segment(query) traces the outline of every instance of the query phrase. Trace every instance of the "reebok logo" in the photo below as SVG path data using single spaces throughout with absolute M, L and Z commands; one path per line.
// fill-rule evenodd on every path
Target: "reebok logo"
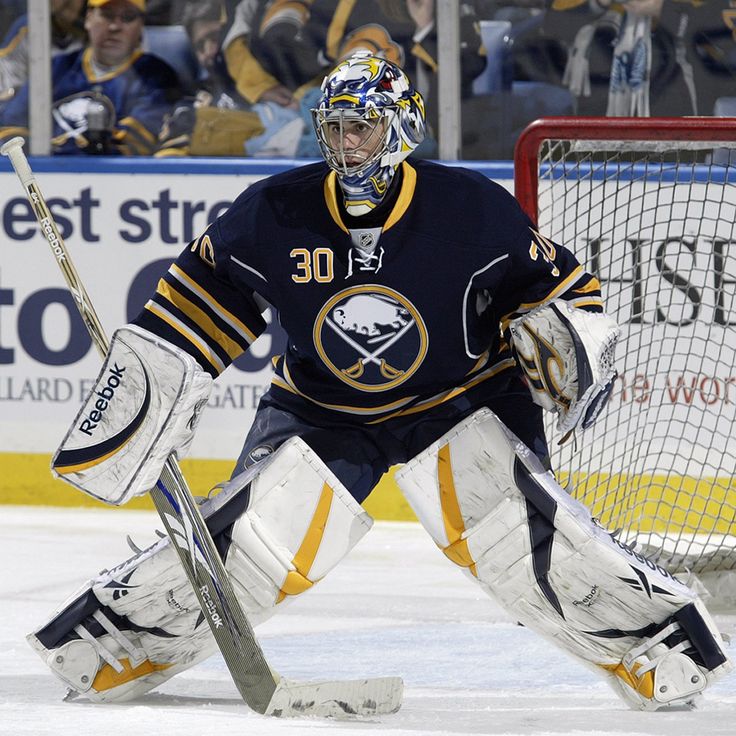
M 65 256 L 64 251 L 58 238 L 55 233 L 53 224 L 50 217 L 45 217 L 40 222 L 41 227 L 48 242 L 58 260 L 61 261 L 65 260 Z
M 82 421 L 78 427 L 79 431 L 91 437 L 102 419 L 107 408 L 114 395 L 116 389 L 122 382 L 123 374 L 126 369 L 119 367 L 115 362 L 114 367 L 110 368 L 105 385 L 94 393 L 99 397 L 94 404 L 94 408 Z
M 683 583 L 661 566 L 656 564 L 648 558 L 634 551 L 633 547 L 622 542 L 613 534 L 609 532 L 609 536 L 612 541 L 617 547 L 653 572 L 659 573 L 663 577 L 667 579 L 673 580 L 677 583 L 681 584 Z
M 202 599 L 205 604 L 206 609 L 215 628 L 221 628 L 224 624 L 217 610 L 215 602 L 212 599 L 207 585 L 200 586 L 200 592 Z
M 599 593 L 599 586 L 596 584 L 592 586 L 592 587 L 589 593 L 580 600 L 573 600 L 572 603 L 575 606 L 581 606 L 590 607 L 595 601 L 598 597 Z

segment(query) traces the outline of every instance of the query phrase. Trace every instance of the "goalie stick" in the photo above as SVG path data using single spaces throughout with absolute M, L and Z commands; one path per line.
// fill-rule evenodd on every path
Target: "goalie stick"
M 282 678 L 270 668 L 234 591 L 205 522 L 172 453 L 167 461 L 160 478 L 150 494 L 197 598 L 236 686 L 246 704 L 258 713 L 276 716 L 299 716 L 303 715 L 341 717 L 357 715 L 373 715 L 395 712 L 400 708 L 403 685 L 401 678 L 389 677 L 349 681 L 297 682 Z M 9 158 L 67 283 L 80 314 L 99 353 L 105 357 L 109 343 L 96 312 L 72 262 L 63 239 L 42 195 L 23 150 L 24 139 L 16 136 L 0 147 L 0 153 Z

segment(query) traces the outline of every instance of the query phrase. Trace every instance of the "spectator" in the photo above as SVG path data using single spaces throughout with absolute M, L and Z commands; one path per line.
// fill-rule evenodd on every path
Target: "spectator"
M 256 35 L 253 30 L 258 29 L 268 13 L 281 4 L 278 0 L 242 0 L 235 9 L 233 18 L 223 43 L 223 48 L 228 69 L 240 94 L 250 103 L 263 102 L 273 102 L 283 107 L 298 109 L 300 103 L 294 98 L 293 91 L 267 69 L 263 65 L 252 49 L 252 44 Z M 299 22 L 303 23 L 309 0 L 305 2 L 290 2 L 289 5 L 297 8 L 299 13 Z
M 478 14 L 484 20 L 489 20 L 504 28 L 483 28 L 481 19 L 481 32 L 495 75 L 481 83 L 475 96 L 464 101 L 462 111 L 463 130 L 462 157 L 474 159 L 511 159 L 517 138 L 530 122 L 540 117 L 570 115 L 574 109 L 573 97 L 561 81 L 567 51 L 561 42 L 545 37 L 542 30 L 545 11 L 542 0 L 526 0 L 486 2 L 477 1 Z M 484 92 L 486 86 L 492 88 Z
M 146 6 L 145 24 L 151 26 L 162 26 L 175 25 L 179 24 L 186 4 L 188 0 L 148 0 Z
M 308 108 L 309 100 L 284 106 L 275 101 L 263 101 L 251 105 L 240 93 L 227 68 L 221 49 L 221 43 L 226 27 L 226 12 L 221 0 L 198 0 L 188 4 L 184 9 L 182 20 L 201 69 L 195 96 L 181 101 L 166 118 L 160 136 L 159 157 L 192 155 L 229 156 L 319 156 L 311 134 L 311 118 Z
M 23 14 L 16 19 L 9 30 L 0 48 L 0 102 L 10 99 L 18 88 L 28 80 L 28 34 L 27 15 Z M 50 0 L 51 30 L 51 55 L 71 52 L 84 46 L 85 36 L 82 19 L 82 10 L 85 0 Z
M 250 109 L 250 104 L 238 91 L 235 83 L 228 70 L 222 51 L 222 43 L 226 32 L 227 18 L 226 10 L 221 0 L 191 0 L 184 6 L 181 20 L 194 52 L 199 66 L 198 93 L 202 98 L 203 103 L 220 108 L 241 109 Z
M 4 0 L 0 5 L 0 36 L 5 37 L 11 27 L 19 16 L 25 14 L 26 10 L 26 0 Z M 0 48 L 4 48 L 4 43 Z
M 310 9 L 310 17 L 303 30 L 304 42 L 314 46 L 314 54 L 321 68 L 307 68 L 303 77 L 317 73 L 322 75 L 339 61 L 359 50 L 367 50 L 404 68 L 414 79 L 417 87 L 430 103 L 427 110 L 436 113 L 437 53 L 437 38 L 434 0 L 368 0 L 358 3 L 341 0 L 314 0 Z M 462 1 L 460 9 L 460 35 L 461 99 L 472 96 L 472 81 L 484 68 L 486 59 L 480 54 L 481 44 L 474 4 Z M 436 117 L 430 121 L 430 128 L 436 130 Z
M 132 155 L 153 153 L 165 113 L 170 110 L 171 102 L 180 95 L 177 76 L 165 62 L 140 50 L 146 0 L 89 0 L 84 25 L 89 35 L 89 43 L 81 50 L 55 57 L 52 64 L 53 152 L 57 154 L 98 153 Z M 0 112 L 0 140 L 18 134 L 27 135 L 29 96 L 26 83 Z
M 733 40 L 727 27 L 728 13 L 725 2 L 674 2 L 670 0 L 630 0 L 621 4 L 605 0 L 571 2 L 567 0 L 554 0 L 545 19 L 546 33 L 567 43 L 569 53 L 563 81 L 577 98 L 579 112 L 586 114 L 648 116 L 695 115 L 712 114 L 715 100 L 720 96 L 734 93 Z

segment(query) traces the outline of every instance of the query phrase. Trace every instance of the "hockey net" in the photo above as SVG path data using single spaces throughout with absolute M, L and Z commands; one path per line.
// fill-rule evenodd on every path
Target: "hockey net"
M 702 582 L 713 606 L 736 607 L 736 441 L 734 420 L 736 412 L 736 118 L 641 119 L 599 118 L 557 118 L 535 121 L 520 137 L 515 154 L 515 193 L 542 233 L 573 251 L 588 270 L 600 279 L 606 309 L 623 328 L 616 361 L 619 376 L 608 407 L 590 431 L 562 445 L 551 421 L 547 429 L 555 468 L 562 483 L 625 543 L 693 583 Z

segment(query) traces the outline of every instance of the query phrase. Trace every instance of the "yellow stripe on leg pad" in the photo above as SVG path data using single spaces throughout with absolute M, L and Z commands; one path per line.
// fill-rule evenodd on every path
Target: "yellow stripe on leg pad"
M 636 671 L 641 666 L 635 662 L 632 668 L 633 671 L 628 670 L 621 662 L 617 664 L 609 665 L 602 664 L 601 667 L 618 677 L 629 686 L 644 697 L 648 699 L 652 699 L 654 695 L 654 670 L 646 671 L 642 676 L 637 676 Z
M 323 538 L 327 524 L 332 501 L 333 491 L 328 484 L 324 483 L 320 498 L 309 526 L 299 549 L 294 556 L 293 563 L 296 569 L 295 571 L 289 571 L 277 598 L 276 603 L 280 603 L 288 595 L 298 595 L 312 586 L 316 581 L 309 580 L 307 576 L 315 559 Z
M 465 528 L 453 478 L 449 444 L 445 444 L 438 450 L 438 466 L 437 470 L 441 505 L 444 525 L 449 545 L 441 550 L 454 563 L 462 567 L 468 568 L 473 575 L 477 577 L 476 564 L 472 557 L 466 541 L 463 537 Z
M 133 669 L 130 662 L 127 658 L 119 660 L 124 670 L 119 673 L 115 671 L 111 665 L 105 664 L 98 672 L 93 682 L 92 687 L 95 691 L 100 692 L 112 689 L 126 683 L 151 674 L 171 668 L 172 664 L 156 664 L 147 659 Z

